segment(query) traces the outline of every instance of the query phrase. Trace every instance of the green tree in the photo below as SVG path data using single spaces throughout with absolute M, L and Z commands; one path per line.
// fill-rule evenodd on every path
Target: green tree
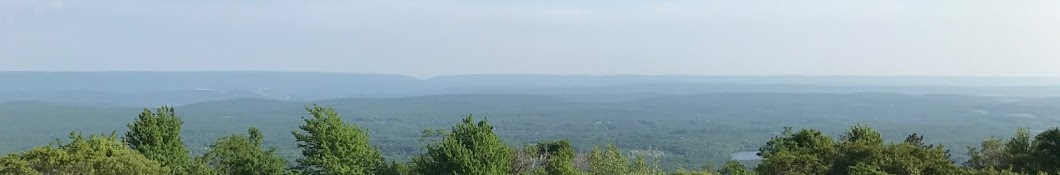
M 260 131 L 256 128 L 248 128 L 248 135 L 236 134 L 220 138 L 203 157 L 218 172 L 222 174 L 235 175 L 272 175 L 285 174 L 286 168 L 286 161 L 276 153 L 275 149 L 266 149 L 262 148 L 262 143 L 263 137 Z
M 867 164 L 863 166 L 878 166 L 877 161 L 886 157 L 885 152 L 885 146 L 883 142 L 882 134 L 867 126 L 861 125 L 856 125 L 842 135 L 837 147 L 837 155 L 833 160 L 829 174 L 849 174 L 849 169 L 860 163 Z
M 766 174 L 823 174 L 829 170 L 830 161 L 834 156 L 835 146 L 831 138 L 816 130 L 810 129 L 803 129 L 796 133 L 792 132 L 792 128 L 786 128 L 781 136 L 774 137 L 763 146 L 758 154 L 763 158 L 763 162 L 756 168 L 757 171 Z
M 877 131 L 868 126 L 864 125 L 855 125 L 849 130 L 841 136 L 840 140 L 847 143 L 860 143 L 870 145 L 882 145 L 884 141 L 881 134 Z M 920 139 L 915 140 L 922 140 L 922 138 L 918 138 Z
M 29 161 L 21 159 L 19 154 L 11 154 L 4 157 L 0 158 L 0 174 L 7 174 L 30 175 L 37 175 L 41 173 L 32 168 L 32 164 Z
M 980 169 L 1004 169 L 1009 167 L 1005 161 L 1008 159 L 1005 153 L 1005 148 L 1002 140 L 998 138 L 992 137 L 982 142 L 980 148 L 969 147 L 967 153 L 970 158 L 964 165 L 971 168 Z
M 884 144 L 882 137 L 878 132 L 866 126 L 859 126 L 854 127 L 843 135 L 837 151 L 839 154 L 833 163 L 832 174 L 876 174 L 880 173 L 893 174 L 957 174 L 960 170 L 951 161 L 947 150 L 942 145 L 931 145 L 923 143 L 923 136 L 916 134 L 909 135 L 904 142 L 893 144 Z
M 671 173 L 671 175 L 718 175 L 718 171 L 715 169 L 713 164 L 709 162 L 703 165 L 699 170 L 690 170 L 682 168 L 679 167 L 674 173 Z
M 886 172 L 892 174 L 955 174 L 959 173 L 959 168 L 951 161 L 949 156 L 943 146 L 939 145 L 930 145 L 905 142 L 904 143 L 894 144 L 887 146 L 883 157 L 877 158 L 867 163 L 880 167 Z
M 736 161 L 728 161 L 724 167 L 720 170 L 719 171 L 720 174 L 727 175 L 753 175 L 758 174 L 753 171 L 751 171 L 745 167 L 745 166 L 740 163 Z
M 92 135 L 87 138 L 79 134 L 70 133 L 71 143 L 36 148 L 20 154 L 13 154 L 0 159 L 0 174 L 71 174 L 94 175 L 135 174 L 151 175 L 172 174 L 158 162 L 149 159 L 128 147 L 113 134 L 109 136 Z
M 671 175 L 717 175 L 715 172 L 706 170 L 687 170 L 682 168 L 678 168 L 674 173 L 671 173 Z
M 923 142 L 924 140 L 923 135 L 920 135 L 916 133 L 914 133 L 912 134 L 907 136 L 905 140 L 904 139 L 904 143 L 910 144 L 914 146 L 925 146 L 927 145 Z
M 599 147 L 594 147 L 590 153 L 589 160 L 590 174 L 595 175 L 606 175 L 627 174 L 630 170 L 630 162 L 616 146 L 612 144 L 607 144 L 602 151 Z
M 873 165 L 872 165 L 861 163 L 858 164 L 850 167 L 849 170 L 849 174 L 852 175 L 889 175 L 889 173 L 882 171 L 880 167 Z
M 660 175 L 665 174 L 658 166 L 657 162 L 648 163 L 646 156 L 642 155 L 637 155 L 630 170 L 628 174 L 635 175 Z
M 985 169 L 967 169 L 962 173 L 960 174 L 971 175 L 1022 175 L 1024 174 L 1014 172 L 1007 170 L 999 170 L 992 168 L 987 168 Z
M 306 123 L 299 127 L 302 132 L 296 131 L 292 132 L 304 157 L 297 160 L 299 164 L 296 168 L 306 174 L 321 175 L 360 175 L 375 174 L 379 171 L 384 171 L 385 165 L 383 158 L 379 150 L 370 145 L 368 133 L 355 125 L 344 123 L 340 117 L 333 108 L 314 105 L 305 109 L 312 117 L 303 119 Z
M 392 162 L 388 165 L 385 166 L 387 167 L 377 173 L 377 175 L 412 175 L 416 174 L 416 173 L 412 165 L 406 163 L 402 163 Z
M 181 175 L 186 174 L 200 175 L 214 173 L 202 162 L 194 161 L 188 156 L 188 151 L 183 142 L 181 136 L 181 129 L 183 122 L 175 113 L 174 108 L 169 106 L 163 106 L 158 108 L 154 112 L 145 108 L 134 122 L 126 126 L 130 129 L 123 139 L 130 148 L 139 152 L 150 159 L 160 162 L 163 166 L 171 169 L 173 174 Z
M 1037 135 L 1033 142 L 1033 168 L 1037 171 L 1041 172 L 1060 173 L 1060 129 L 1056 128 L 1051 128 Z
M 768 158 L 764 158 L 756 169 L 756 171 L 762 174 L 775 174 L 798 175 L 812 175 L 826 172 L 830 169 L 828 167 L 831 162 L 827 160 L 812 154 L 796 153 L 789 151 L 781 151 L 770 154 L 772 155 Z
M 1032 153 L 1030 136 L 1029 131 L 1025 128 L 1019 128 L 1014 136 L 1005 143 L 1005 150 L 1006 164 L 1010 167 L 1006 167 L 1016 172 L 1023 173 L 1032 173 L 1036 171 L 1031 167 L 1032 165 L 1031 159 Z
M 797 133 L 792 133 L 790 129 L 786 129 L 783 135 L 774 138 L 761 148 L 759 154 L 764 158 L 756 169 L 758 173 L 767 174 L 807 175 L 814 174 L 832 174 L 836 175 L 855 174 L 956 174 L 961 173 L 960 169 L 951 161 L 947 150 L 941 145 L 934 145 L 926 144 L 922 135 L 914 134 L 907 136 L 903 142 L 892 144 L 885 144 L 880 133 L 867 126 L 856 125 L 842 135 L 838 142 L 833 143 L 828 137 L 815 130 L 802 130 Z
M 493 175 L 510 174 L 510 170 L 513 161 L 511 148 L 506 144 L 495 134 L 491 125 L 485 120 L 476 123 L 469 114 L 462 122 L 453 127 L 449 132 L 444 134 L 444 138 L 438 142 L 426 145 L 426 154 L 413 159 L 418 172 L 422 174 L 465 175 Z
M 547 157 L 545 161 L 545 172 L 550 175 L 576 175 L 580 173 L 574 164 L 575 152 L 567 140 L 561 140 L 561 141 L 541 143 L 538 147 L 538 151 Z

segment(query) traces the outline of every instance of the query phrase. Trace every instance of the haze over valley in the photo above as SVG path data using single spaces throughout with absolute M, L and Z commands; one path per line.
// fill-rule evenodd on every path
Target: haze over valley
M 471 115 L 487 118 L 509 145 L 525 145 L 547 140 L 568 139 L 576 150 L 589 150 L 595 145 L 613 143 L 625 149 L 656 151 L 663 168 L 690 167 L 707 162 L 722 164 L 738 152 L 755 151 L 766 140 L 781 133 L 784 127 L 820 129 L 830 135 L 838 135 L 852 125 L 867 125 L 881 131 L 889 141 L 897 141 L 914 132 L 927 136 L 932 144 L 943 144 L 957 154 L 987 138 L 1011 135 L 1018 127 L 1041 131 L 1057 125 L 1060 120 L 1060 87 L 1056 78 L 1026 77 L 925 77 L 819 76 L 709 76 L 625 75 L 603 76 L 573 75 L 459 75 L 419 79 L 400 75 L 372 74 L 277 72 L 5 72 L 0 75 L 6 93 L 0 106 L 0 132 L 23 134 L 1 136 L 3 140 L 13 140 L 0 145 L 0 151 L 11 153 L 50 143 L 72 130 L 87 133 L 105 133 L 124 130 L 125 124 L 144 108 L 154 108 L 155 104 L 174 105 L 184 121 L 183 137 L 192 153 L 202 153 L 216 138 L 257 126 L 266 136 L 265 145 L 278 148 L 280 154 L 290 159 L 298 158 L 298 152 L 288 132 L 295 130 L 305 116 L 303 108 L 312 104 L 334 107 L 346 120 L 365 128 L 372 135 L 371 139 L 389 160 L 405 160 L 422 153 L 421 130 L 452 125 L 462 116 Z M 955 154 L 954 161 L 968 160 L 967 155 Z M 756 158 L 737 158 L 753 164 Z

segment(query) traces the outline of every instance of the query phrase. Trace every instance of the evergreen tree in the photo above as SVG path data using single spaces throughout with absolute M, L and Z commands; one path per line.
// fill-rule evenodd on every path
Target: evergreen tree
M 462 122 L 453 127 L 449 132 L 444 134 L 444 138 L 437 143 L 429 144 L 426 148 L 426 154 L 416 158 L 412 161 L 417 165 L 418 172 L 422 174 L 461 175 L 492 175 L 511 174 L 510 169 L 512 165 L 511 148 L 506 144 L 494 133 L 493 128 L 486 120 L 475 122 L 469 114 Z
M 869 145 L 883 145 L 883 140 L 882 135 L 877 131 L 868 126 L 862 125 L 855 125 L 849 130 L 841 136 L 840 140 L 846 143 L 857 143 Z M 915 140 L 922 140 L 922 138 L 918 138 L 920 139 Z
M 127 126 L 129 130 L 123 139 L 127 143 L 130 148 L 139 152 L 148 158 L 160 162 L 163 166 L 171 169 L 173 174 L 181 175 L 186 174 L 200 175 L 213 173 L 204 163 L 197 161 L 192 161 L 188 154 L 188 151 L 183 142 L 180 134 L 183 121 L 176 115 L 173 107 L 167 106 L 158 107 L 154 112 L 148 109 L 144 109 L 135 121 Z
M 267 149 L 262 148 L 262 135 L 258 129 L 253 127 L 248 130 L 248 135 L 237 134 L 220 138 L 202 158 L 211 165 L 221 174 L 234 175 L 274 175 L 285 174 L 286 168 L 286 161 L 276 153 L 275 149 Z
M 344 123 L 341 118 L 332 108 L 314 105 L 305 109 L 312 117 L 303 119 L 306 123 L 299 127 L 302 132 L 296 131 L 292 132 L 304 157 L 297 160 L 299 164 L 296 168 L 305 174 L 320 175 L 363 175 L 374 174 L 385 169 L 385 163 L 379 150 L 370 145 L 368 133 L 355 125 Z
M 907 136 L 905 140 L 904 139 L 904 143 L 910 144 L 916 146 L 923 146 L 927 145 L 923 142 L 923 135 L 920 135 L 916 133 L 914 133 L 912 134 Z

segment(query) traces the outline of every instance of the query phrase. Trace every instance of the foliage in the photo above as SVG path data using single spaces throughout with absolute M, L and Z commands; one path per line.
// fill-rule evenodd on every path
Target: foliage
M 881 168 L 875 165 L 866 164 L 862 163 L 859 163 L 849 168 L 849 174 L 852 175 L 888 175 L 890 174 L 884 171 Z
M 757 171 L 763 174 L 931 174 L 956 174 L 959 170 L 950 160 L 948 151 L 941 146 L 923 144 L 923 136 L 915 133 L 906 137 L 903 142 L 892 144 L 885 144 L 880 133 L 867 126 L 856 125 L 842 135 L 837 142 L 832 142 L 830 138 L 815 130 L 805 129 L 793 134 L 790 129 L 786 129 L 783 135 L 774 138 L 761 148 L 762 163 L 758 166 Z
M 416 173 L 412 165 L 404 163 L 391 162 L 390 164 L 386 165 L 386 167 L 376 173 L 379 175 L 411 175 L 416 174 Z
M 1029 174 L 1060 174 L 1060 143 L 1060 129 L 1056 128 L 1052 128 L 1037 134 L 1032 141 L 1029 132 L 1025 129 L 1021 128 L 1017 130 L 1016 134 L 1001 146 L 1000 139 L 994 138 L 983 141 L 981 148 L 975 149 L 970 149 L 968 154 L 973 158 L 963 164 L 974 170 L 968 174 L 1008 174 L 1012 173 Z
M 1020 128 L 1015 135 L 1006 142 L 1005 153 L 1007 168 L 1011 168 L 1014 172 L 1027 173 L 1035 171 L 1031 164 L 1032 149 L 1029 131 L 1025 128 Z
M 720 174 L 725 175 L 753 175 L 757 174 L 757 173 L 748 169 L 743 165 L 740 163 L 736 161 L 728 161 L 725 166 L 721 169 L 719 171 Z
M 698 170 L 690 170 L 682 168 L 678 168 L 670 175 L 717 175 L 721 174 L 719 172 L 715 170 L 715 169 L 712 163 L 707 163 Z
M 302 132 L 296 131 L 292 132 L 304 157 L 297 160 L 298 164 L 297 168 L 305 174 L 319 174 L 330 175 L 334 174 L 349 175 L 363 175 L 374 174 L 378 171 L 382 171 L 385 167 L 383 158 L 379 150 L 369 144 L 369 134 L 355 125 L 344 123 L 340 117 L 333 108 L 314 105 L 310 107 L 306 107 L 306 111 L 310 114 L 312 118 L 304 118 L 305 125 L 299 126 Z
M 775 137 L 760 148 L 759 156 L 763 157 L 763 162 L 758 166 L 757 171 L 766 174 L 824 174 L 828 169 L 830 158 L 833 158 L 836 145 L 833 143 L 831 138 L 816 130 L 808 129 L 804 129 L 794 134 L 791 128 L 786 128 L 781 136 Z
M 590 153 L 588 160 L 589 166 L 589 170 L 588 174 L 595 175 L 618 174 L 654 175 L 659 174 L 666 174 L 658 167 L 658 163 L 653 161 L 649 163 L 645 155 L 636 155 L 635 159 L 631 160 L 625 157 L 620 149 L 616 146 L 612 144 L 608 144 L 602 150 L 598 147 L 594 147 Z
M 419 173 L 424 174 L 480 175 L 487 175 L 510 174 L 510 169 L 512 165 L 512 149 L 495 134 L 491 125 L 485 120 L 475 123 L 470 114 L 460 123 L 455 126 L 438 142 L 427 145 L 425 154 L 413 160 Z
M 613 143 L 626 148 L 653 148 L 666 154 L 659 158 L 660 168 L 673 171 L 678 167 L 697 167 L 705 163 L 721 165 L 732 157 L 732 153 L 755 150 L 787 126 L 816 129 L 834 138 L 858 121 L 870 122 L 889 141 L 902 141 L 908 133 L 914 132 L 932 137 L 924 139 L 927 143 L 944 145 L 956 153 L 952 159 L 963 162 L 969 158 L 964 154 L 968 146 L 979 147 L 979 142 L 991 136 L 1010 136 L 1015 127 L 1028 127 L 1036 133 L 1059 124 L 1051 116 L 1060 116 L 1060 108 L 1055 108 L 1057 99 L 1029 99 L 1016 103 L 996 104 L 996 97 L 941 95 L 910 95 L 875 93 L 833 94 L 796 94 L 726 93 L 722 94 L 677 95 L 658 98 L 581 96 L 495 95 L 473 94 L 374 99 L 348 98 L 307 102 L 335 106 L 346 122 L 355 123 L 365 131 L 370 131 L 372 143 L 388 161 L 405 162 L 424 153 L 423 146 L 430 142 L 419 142 L 420 130 L 427 128 L 448 128 L 461 120 L 447 116 L 470 112 L 488 114 L 497 134 L 510 145 L 526 145 L 548 140 L 568 139 L 574 149 L 588 153 L 592 146 Z M 258 127 L 266 136 L 264 145 L 273 147 L 293 165 L 302 154 L 290 132 L 304 123 L 299 116 L 305 116 L 305 102 L 280 101 L 256 99 L 236 99 L 191 104 L 179 106 L 178 111 L 182 121 L 182 140 L 193 157 L 205 153 L 218 138 L 234 133 L 245 133 L 248 127 Z M 79 106 L 37 102 L 9 102 L 0 105 L 0 132 L 7 133 L 0 142 L 0 154 L 12 153 L 47 144 L 73 130 L 89 133 L 119 132 L 119 138 L 126 130 L 126 125 L 143 109 L 133 107 Z M 1020 113 L 1033 114 L 1040 118 L 1007 117 L 1003 115 Z M 990 113 L 981 116 L 968 110 L 981 109 Z M 611 103 L 606 99 L 622 98 L 623 103 Z
M 97 175 L 130 174 L 156 175 L 169 174 L 167 169 L 158 162 L 147 158 L 124 144 L 113 134 L 109 136 L 97 135 L 92 135 L 87 138 L 79 134 L 71 133 L 70 142 L 66 144 L 57 144 L 57 146 L 48 146 L 36 148 L 20 154 L 9 155 L 0 160 L 0 174 L 74 174 Z
M 129 147 L 139 152 L 148 158 L 162 163 L 162 166 L 170 168 L 173 174 L 183 175 L 184 174 L 193 175 L 214 174 L 203 162 L 190 160 L 188 151 L 183 142 L 181 136 L 182 119 L 176 115 L 173 107 L 167 106 L 158 107 L 154 112 L 145 108 L 134 122 L 127 125 L 129 130 L 123 139 L 127 143 Z
M 406 163 L 395 162 L 385 163 L 382 154 L 370 143 L 367 131 L 342 121 L 335 109 L 315 106 L 305 108 L 312 117 L 305 117 L 299 131 L 292 132 L 305 157 L 295 162 L 297 172 L 288 172 L 286 162 L 276 149 L 265 147 L 262 131 L 252 127 L 244 134 L 235 134 L 219 138 L 201 158 L 191 160 L 181 138 L 182 118 L 177 117 L 171 107 L 162 107 L 153 111 L 145 109 L 129 127 L 126 137 L 119 139 L 113 134 L 106 136 L 71 134 L 69 143 L 35 148 L 21 153 L 0 157 L 0 174 L 294 174 L 379 174 L 383 175 L 438 174 L 524 174 L 528 175 L 561 174 L 625 174 L 648 175 L 665 174 L 657 160 L 635 151 L 625 152 L 613 144 L 594 148 L 587 154 L 578 155 L 575 144 L 567 140 L 540 142 L 515 152 L 494 132 L 498 129 L 485 120 L 476 122 L 471 115 L 448 130 L 429 130 L 421 135 L 431 142 L 424 147 L 425 153 Z M 763 159 L 753 171 L 735 161 L 730 161 L 715 172 L 709 166 L 698 170 L 679 169 L 672 174 L 685 175 L 724 174 L 729 175 L 768 174 L 859 174 L 863 175 L 892 174 L 926 175 L 931 174 L 1008 175 L 1013 174 L 1056 174 L 1060 169 L 1060 128 L 1050 128 L 1032 136 L 1028 129 L 1018 129 L 1015 135 L 1008 139 L 988 138 L 977 147 L 969 147 L 967 153 L 970 158 L 959 167 L 942 144 L 931 144 L 919 133 L 885 139 L 884 134 L 865 125 L 855 125 L 834 139 L 815 129 L 792 130 L 788 128 L 759 147 L 759 154 Z M 619 126 L 663 125 L 653 121 L 639 121 Z M 630 139 L 644 139 L 653 136 L 622 133 Z M 617 127 L 620 133 L 626 127 Z
M 964 166 L 976 169 L 999 169 L 1008 168 L 1007 163 L 1009 159 L 1005 153 L 1006 149 L 1002 140 L 996 137 L 992 137 L 982 142 L 979 148 L 971 147 L 968 148 L 968 154 L 970 158 L 967 162 L 964 163 Z
M 550 175 L 576 175 L 581 174 L 574 164 L 575 152 L 567 140 L 562 140 L 560 141 L 542 143 L 537 146 L 539 153 L 545 157 L 544 163 L 545 161 L 544 171 Z
M 589 165 L 590 169 L 589 174 L 594 175 L 603 175 L 624 174 L 628 173 L 631 166 L 629 161 L 616 146 L 612 144 L 608 144 L 602 150 L 595 146 L 590 153 L 589 160 Z
M 1018 173 L 1007 170 L 999 170 L 992 168 L 981 169 L 969 168 L 970 169 L 965 169 L 963 173 L 961 174 L 970 175 L 1023 175 L 1020 173 Z
M 637 175 L 660 175 L 665 174 L 658 166 L 657 162 L 648 163 L 645 155 L 637 155 L 630 170 L 628 174 Z
M 714 171 L 702 170 L 687 170 L 683 168 L 679 168 L 673 173 L 670 174 L 673 175 L 717 175 Z
M 219 173 L 230 175 L 271 175 L 286 174 L 286 161 L 276 153 L 275 149 L 266 149 L 262 148 L 262 134 L 258 129 L 253 127 L 248 130 L 248 135 L 236 134 L 220 138 L 202 158 Z
M 1027 162 L 1033 162 L 1030 167 L 1033 167 L 1035 171 L 1041 172 L 1060 173 L 1060 129 L 1056 128 L 1052 128 L 1038 134 L 1032 143 L 1033 147 L 1033 155 L 1029 157 L 1033 160 Z

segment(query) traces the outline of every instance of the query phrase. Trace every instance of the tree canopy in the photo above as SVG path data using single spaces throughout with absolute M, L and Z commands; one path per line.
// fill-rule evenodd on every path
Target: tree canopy
M 304 157 L 297 160 L 298 164 L 297 169 L 306 174 L 321 175 L 366 175 L 381 172 L 385 166 L 382 155 L 378 149 L 370 145 L 368 133 L 355 125 L 343 122 L 341 117 L 330 107 L 323 107 L 314 105 L 305 109 L 311 115 L 303 119 L 306 123 L 298 128 L 302 130 L 292 132 Z
M 154 175 L 171 174 L 170 170 L 162 166 L 160 162 L 150 159 L 128 147 L 113 134 L 109 135 L 92 135 L 85 137 L 80 134 L 71 133 L 70 142 L 65 144 L 58 144 L 35 148 L 20 154 L 12 154 L 0 159 L 0 174 L 38 174 L 42 175 L 55 174 L 74 174 L 97 175 L 132 174 Z
M 162 106 L 153 111 L 145 108 L 136 119 L 134 122 L 127 125 L 129 130 L 123 138 L 130 148 L 139 152 L 148 158 L 159 162 L 165 167 L 170 168 L 173 174 L 183 175 L 184 174 L 192 175 L 213 174 L 204 163 L 192 160 L 189 156 L 189 152 L 185 146 L 180 134 L 183 122 L 181 118 L 177 116 L 173 107 L 167 106 Z
M 210 151 L 204 154 L 202 158 L 220 174 L 237 175 L 275 175 L 287 173 L 287 162 L 271 148 L 267 149 L 263 148 L 262 143 L 263 137 L 260 131 L 256 128 L 248 128 L 248 132 L 246 135 L 240 134 L 236 134 L 220 138 L 217 142 L 210 147 Z
M 66 141 L 0 157 L 0 174 L 146 174 L 183 174 L 268 175 L 291 174 L 322 175 L 487 175 L 508 174 L 531 175 L 718 175 L 746 175 L 769 174 L 802 175 L 871 175 L 894 174 L 923 175 L 948 174 L 990 175 L 1036 174 L 1060 174 L 1060 128 L 1052 128 L 1033 134 L 1027 129 L 1020 129 L 1010 138 L 989 138 L 967 152 L 970 159 L 958 165 L 944 145 L 930 143 L 923 134 L 913 133 L 893 142 L 884 139 L 883 134 L 866 125 L 856 125 L 834 138 L 818 130 L 784 128 L 783 132 L 765 142 L 759 149 L 760 162 L 751 169 L 739 161 L 730 161 L 716 171 L 711 165 L 695 170 L 679 168 L 669 174 L 658 167 L 658 158 L 640 151 L 624 151 L 614 144 L 593 147 L 590 151 L 580 153 L 566 140 L 537 142 L 515 151 L 494 132 L 494 127 L 486 120 L 477 121 L 470 115 L 448 130 L 430 130 L 424 133 L 424 154 L 405 162 L 386 162 L 378 149 L 370 143 L 368 132 L 351 123 L 345 122 L 333 108 L 314 105 L 305 108 L 309 116 L 303 117 L 304 125 L 292 133 L 303 156 L 290 164 L 272 148 L 266 148 L 261 130 L 251 126 L 245 133 L 232 134 L 217 139 L 201 157 L 192 158 L 182 142 L 180 129 L 183 123 L 172 107 L 161 107 L 153 111 L 145 109 L 128 127 L 129 131 L 121 139 L 115 134 L 86 136 L 73 132 Z
M 504 142 L 493 132 L 493 128 L 485 119 L 476 123 L 472 115 L 468 115 L 463 121 L 444 134 L 442 140 L 426 146 L 426 153 L 412 160 L 417 167 L 417 171 L 422 174 L 474 175 L 489 175 L 510 174 L 513 159 L 511 147 Z

